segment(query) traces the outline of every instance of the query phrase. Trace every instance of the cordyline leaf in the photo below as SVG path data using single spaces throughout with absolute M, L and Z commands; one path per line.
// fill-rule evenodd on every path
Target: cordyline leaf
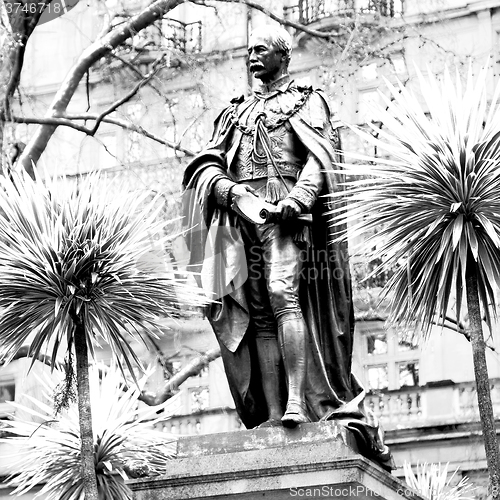
M 154 425 L 166 419 L 176 411 L 178 403 L 176 396 L 159 406 L 142 408 L 138 399 L 147 377 L 142 378 L 137 386 L 126 387 L 118 370 L 110 368 L 100 380 L 98 367 L 94 367 L 90 373 L 96 473 L 99 493 L 107 500 L 126 500 L 132 498 L 132 493 L 121 479 L 128 479 L 127 471 L 133 462 L 146 469 L 149 476 L 167 472 L 168 462 L 175 454 L 175 441 L 173 437 L 155 429 Z M 11 458 L 21 472 L 10 476 L 8 485 L 15 487 L 14 494 L 26 493 L 37 485 L 45 484 L 35 498 L 45 495 L 46 500 L 84 500 L 84 494 L 81 474 L 80 433 L 76 404 L 54 418 L 53 409 L 37 399 L 30 397 L 30 402 L 36 404 L 37 410 L 17 404 L 13 406 L 44 421 L 43 425 L 30 421 L 11 420 L 6 422 L 6 430 L 15 437 L 0 439 L 0 443 L 16 443 L 21 450 Z M 53 392 L 58 380 L 53 376 L 41 378 L 41 383 L 48 398 Z M 55 374 L 62 378 L 63 374 L 55 370 Z
M 97 173 L 79 181 L 78 185 L 49 178 L 33 180 L 24 173 L 0 177 L 0 270 L 2 277 L 0 284 L 0 342 L 6 362 L 24 345 L 30 344 L 29 355 L 36 359 L 47 347 L 53 360 L 71 343 L 74 332 L 74 319 L 78 317 L 85 322 L 88 347 L 92 355 L 94 344 L 101 340 L 110 345 L 121 367 L 134 373 L 133 366 L 138 360 L 130 346 L 130 339 L 141 340 L 167 316 L 178 313 L 180 306 L 203 304 L 201 291 L 194 285 L 190 286 L 167 269 L 163 256 L 163 249 L 169 237 L 166 232 L 168 222 L 159 218 L 162 202 L 148 192 L 129 192 L 121 188 L 117 197 L 112 195 L 118 188 Z
M 340 165 L 349 180 L 344 183 L 344 189 L 332 195 L 333 200 L 345 201 L 347 206 L 331 211 L 333 225 L 349 224 L 348 234 L 360 240 L 360 236 L 367 235 L 367 243 L 356 250 L 370 260 L 378 257 L 383 263 L 376 271 L 396 270 L 383 291 L 391 303 L 391 320 L 398 323 L 419 324 L 425 337 L 432 325 L 443 321 L 452 305 L 460 312 L 465 293 L 465 277 L 468 265 L 474 262 L 480 297 L 487 322 L 496 314 L 494 290 L 500 285 L 500 97 L 500 83 L 489 103 L 486 83 L 488 74 L 486 66 L 474 78 L 470 69 L 462 86 L 458 72 L 453 77 L 447 69 L 441 80 L 431 74 L 425 77 L 417 70 L 420 86 L 418 98 L 398 81 L 394 86 L 388 82 L 389 96 L 385 96 L 386 109 L 381 109 L 378 116 L 383 125 L 374 135 L 365 130 L 349 127 L 390 159 L 345 151 L 344 155 L 353 161 Z M 425 103 L 426 109 L 419 102 L 420 97 Z M 374 239 L 371 234 L 374 230 L 378 233 Z
M 448 472 L 449 462 L 443 465 L 439 464 L 417 463 L 415 473 L 412 469 L 411 464 L 404 462 L 403 467 L 405 475 L 405 480 L 409 487 L 413 489 L 429 500 L 474 500 L 472 494 L 476 488 L 470 483 L 467 477 L 462 478 L 456 485 L 452 486 L 457 469 L 448 477 Z

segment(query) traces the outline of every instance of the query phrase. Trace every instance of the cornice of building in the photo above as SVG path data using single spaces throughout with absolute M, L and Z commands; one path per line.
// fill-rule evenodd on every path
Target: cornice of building
M 482 455 L 483 440 L 481 426 L 479 421 L 465 423 L 452 425 L 439 423 L 432 425 L 420 426 L 416 426 L 410 429 L 400 430 L 385 430 L 384 435 L 387 446 L 395 452 L 398 450 L 412 450 L 418 453 L 417 450 L 428 449 L 445 449 L 468 450 L 466 455 L 457 454 L 457 462 L 462 461 L 461 467 L 465 467 L 468 470 L 484 470 L 486 467 L 486 461 Z M 500 437 L 500 421 L 496 420 L 496 434 Z M 470 451 L 477 447 L 477 453 Z
M 467 16 L 491 9 L 500 7 L 497 0 L 483 0 L 475 2 L 471 2 L 463 6 L 448 8 L 443 8 L 442 10 L 425 13 L 417 13 L 409 15 L 404 15 L 399 18 L 394 18 L 393 22 L 395 26 L 406 24 L 430 24 L 436 22 L 440 22 L 444 20 L 450 20 Z

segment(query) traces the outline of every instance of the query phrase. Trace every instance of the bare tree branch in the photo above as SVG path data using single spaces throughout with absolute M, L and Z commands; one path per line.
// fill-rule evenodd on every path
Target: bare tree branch
M 162 403 L 169 399 L 177 392 L 180 385 L 190 378 L 199 374 L 203 368 L 216 359 L 220 357 L 220 348 L 217 347 L 199 355 L 195 358 L 177 373 L 167 380 L 163 387 L 156 393 L 148 391 L 142 391 L 139 399 L 149 406 L 154 406 Z M 15 355 L 12 361 L 24 358 L 29 358 L 29 346 L 23 346 Z M 51 366 L 51 357 L 42 354 L 36 359 L 46 365 Z M 57 368 L 63 368 L 64 362 L 56 363 Z M 4 363 L 0 357 L 0 367 Z
M 163 55 L 153 63 L 153 69 L 146 75 L 144 75 L 143 79 L 136 84 L 133 89 L 132 89 L 121 98 L 114 103 L 105 110 L 96 118 L 93 130 L 94 134 L 105 117 L 115 111 L 119 107 L 130 100 L 134 96 L 136 95 L 138 91 L 156 75 L 162 68 L 160 64 L 162 60 L 166 57 Z
M 135 124 L 127 121 L 116 118 L 107 117 L 103 119 L 103 123 L 104 122 L 116 125 L 128 130 L 136 132 L 152 140 L 168 147 L 174 150 L 181 152 L 190 157 L 195 155 L 195 152 L 186 148 L 180 146 L 179 143 L 175 143 L 171 141 L 166 140 L 148 131 L 141 126 Z M 70 115 L 68 118 L 73 119 L 82 119 L 84 115 L 79 118 L 76 114 L 74 117 Z M 88 117 L 92 118 L 93 115 L 85 115 Z
M 152 24 L 174 8 L 184 3 L 188 3 L 187 0 L 157 0 L 127 22 L 113 29 L 108 33 L 91 44 L 81 55 L 76 63 L 71 69 L 55 96 L 44 118 L 56 118 L 64 115 L 68 105 L 86 72 L 102 57 L 113 50 L 146 27 Z M 39 127 L 27 145 L 19 161 L 28 171 L 32 165 L 36 165 L 57 127 L 58 123 L 51 123 L 47 122 Z M 330 34 L 308 28 L 297 23 L 281 18 L 252 0 L 217 0 L 232 3 L 245 4 L 264 13 L 273 19 L 283 24 L 305 32 L 315 37 L 330 39 Z M 201 3 L 195 0 L 191 3 Z
M 359 16 L 356 16 L 355 23 L 353 28 L 350 34 L 346 44 L 339 59 L 339 63 L 343 62 L 347 55 L 353 41 L 354 37 L 358 30 L 359 22 Z
M 85 73 L 102 57 L 143 29 L 162 17 L 168 12 L 179 5 L 186 3 L 186 0 L 157 0 L 138 14 L 132 17 L 129 22 L 112 30 L 107 34 L 90 45 L 81 55 L 69 72 L 55 96 L 44 118 L 57 118 L 64 114 Z M 32 164 L 36 165 L 58 125 L 47 123 L 40 126 L 32 137 L 19 160 L 24 168 L 29 171 Z
M 181 384 L 191 377 L 195 376 L 212 361 L 220 357 L 220 347 L 212 349 L 194 359 L 180 371 L 167 380 L 164 385 L 158 393 L 143 391 L 139 399 L 149 406 L 157 405 L 162 403 L 173 396 L 176 392 Z
M 112 57 L 118 60 L 125 66 L 131 70 L 134 74 L 143 79 L 145 76 L 134 64 L 122 57 L 115 53 L 111 53 Z M 158 87 L 149 82 L 149 86 L 162 98 L 166 98 L 165 93 L 161 91 Z M 158 79 L 156 75 L 153 76 L 156 81 Z
M 263 13 L 273 20 L 278 22 L 283 25 L 291 27 L 315 37 L 326 39 L 332 39 L 332 33 L 312 29 L 299 23 L 288 20 L 273 13 L 273 12 L 252 0 L 215 0 L 216 2 L 237 3 L 248 6 Z M 209 6 L 205 0 L 192 0 L 192 3 L 205 6 Z
M 22 9 L 6 13 L 10 15 L 9 24 L 15 46 L 9 51 L 7 59 L 10 66 L 9 77 L 2 92 L 3 96 L 3 101 L 0 110 L 0 120 L 10 115 L 10 101 L 16 90 L 19 84 L 24 61 L 24 58 L 27 42 L 45 9 L 53 0 L 43 0 L 36 6 L 41 8 L 32 13 L 25 13 Z
M 189 131 L 196 123 L 200 121 L 201 118 L 206 111 L 205 109 L 200 115 L 196 117 L 192 120 L 190 122 L 184 129 L 180 134 L 178 142 L 180 143 L 185 136 Z
M 26 117 L 14 115 L 10 117 L 10 121 L 17 123 L 33 124 L 37 125 L 62 126 L 66 126 L 74 129 L 88 135 L 92 135 L 92 129 L 78 124 L 73 122 L 72 119 L 65 116 L 53 117 Z M 84 115 L 87 116 L 92 116 L 90 115 Z
M 165 59 L 164 54 L 153 63 L 153 68 L 148 74 L 144 75 L 138 70 L 136 70 L 142 79 L 127 93 L 121 98 L 113 103 L 105 110 L 99 114 L 93 114 L 87 113 L 79 115 L 63 115 L 56 118 L 29 118 L 16 116 L 12 117 L 12 121 L 19 123 L 41 124 L 62 126 L 66 126 L 91 136 L 96 134 L 101 123 L 104 122 L 120 126 L 122 128 L 136 132 L 146 137 L 170 148 L 184 153 L 189 156 L 195 155 L 191 150 L 181 147 L 179 143 L 176 144 L 170 141 L 167 141 L 137 125 L 118 118 L 111 118 L 107 116 L 136 95 L 138 91 L 157 75 L 160 70 L 165 67 L 160 63 Z M 74 123 L 74 120 L 82 120 L 86 121 L 91 120 L 95 122 L 92 128 Z
M 12 116 L 11 121 L 18 123 L 44 125 L 65 126 L 76 130 L 90 136 L 94 136 L 98 130 L 96 127 L 91 128 L 75 123 L 75 119 L 84 121 L 95 120 L 101 118 L 100 122 L 116 125 L 124 129 L 139 133 L 144 136 L 158 143 L 177 151 L 181 152 L 190 157 L 196 155 L 193 151 L 183 147 L 176 143 L 164 139 L 148 131 L 142 127 L 131 122 L 123 120 L 119 118 L 109 117 L 101 117 L 100 114 L 85 113 L 78 115 L 65 115 L 55 118 L 46 118 L 30 117 Z

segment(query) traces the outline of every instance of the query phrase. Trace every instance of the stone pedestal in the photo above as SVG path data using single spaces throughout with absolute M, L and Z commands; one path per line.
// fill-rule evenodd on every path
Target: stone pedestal
M 259 499 L 281 500 L 295 498 L 349 499 L 354 498 L 361 500 L 374 498 L 389 500 L 404 499 L 421 500 L 420 496 L 378 466 L 357 453 L 354 437 L 344 428 L 333 422 L 323 422 L 302 425 L 294 430 L 278 427 L 180 438 L 178 442 L 178 457 L 171 462 L 169 474 L 161 477 L 132 480 L 127 483 L 133 491 L 135 500 L 202 500 L 255 500 Z

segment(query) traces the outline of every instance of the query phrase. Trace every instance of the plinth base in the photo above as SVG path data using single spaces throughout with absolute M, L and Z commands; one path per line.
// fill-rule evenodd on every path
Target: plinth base
M 277 427 L 180 438 L 178 442 L 178 457 L 171 462 L 169 474 L 161 477 L 132 480 L 126 483 L 133 491 L 135 500 L 255 500 L 259 499 L 280 500 L 294 498 L 352 499 L 350 498 L 390 500 L 402 499 L 423 500 L 419 495 L 378 466 L 357 453 L 355 440 L 351 433 L 334 422 L 323 422 L 302 425 L 295 429 Z

